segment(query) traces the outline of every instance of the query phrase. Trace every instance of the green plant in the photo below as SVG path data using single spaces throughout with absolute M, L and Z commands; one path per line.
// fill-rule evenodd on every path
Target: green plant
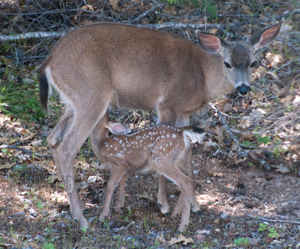
M 280 153 L 284 153 L 288 150 L 287 149 L 280 147 L 276 146 L 273 150 L 273 152 L 276 158 L 277 158 L 282 154 Z
M 216 4 L 215 4 L 213 0 L 168 0 L 166 1 L 170 4 L 175 4 L 181 6 L 189 5 L 193 5 L 194 7 L 202 9 L 201 10 L 201 12 L 205 13 L 205 14 L 208 18 L 210 20 L 217 18 L 218 9 Z
M 261 232 L 265 231 L 266 230 L 268 225 L 266 224 L 261 223 L 260 222 L 258 231 Z
M 249 240 L 246 238 L 239 238 L 234 240 L 234 244 L 238 246 L 242 245 L 246 245 L 249 244 Z
M 42 247 L 42 249 L 55 249 L 54 245 L 51 243 L 45 243 Z
M 267 137 L 260 137 L 258 140 L 258 142 L 263 142 L 261 143 L 267 144 L 271 142 L 271 141 L 269 136 L 265 136 Z
M 44 207 L 42 203 L 41 202 L 40 200 L 37 205 L 38 209 L 42 210 Z
M 105 219 L 101 221 L 103 223 L 104 227 L 104 228 L 109 229 L 109 225 L 108 220 Z
M 243 142 L 242 145 L 249 146 L 250 146 L 250 142 L 247 140 Z
M 217 10 L 217 5 L 211 0 L 201 0 L 202 12 L 204 12 L 207 16 L 208 14 L 208 19 L 211 20 L 217 18 L 218 8 Z
M 269 228 L 269 232 L 271 232 L 267 235 L 272 238 L 276 238 L 280 235 L 279 234 L 275 229 L 276 228 Z

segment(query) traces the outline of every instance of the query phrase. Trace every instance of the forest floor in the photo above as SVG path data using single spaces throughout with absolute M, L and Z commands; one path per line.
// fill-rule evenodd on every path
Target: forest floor
M 197 1 L 198 5 L 170 4 L 153 1 L 55 1 L 15 1 L 5 0 L 0 3 L 0 77 L 0 248 L 226 248 L 300 248 L 300 70 L 300 14 L 298 1 L 232 1 Z M 79 25 L 102 21 L 126 22 L 136 25 L 155 28 L 180 35 L 197 43 L 195 29 L 207 25 L 206 30 L 230 41 L 249 36 L 259 29 L 267 27 L 284 17 L 285 21 L 279 35 L 273 43 L 256 54 L 261 66 L 253 74 L 252 92 L 246 97 L 242 98 L 231 92 L 213 102 L 204 110 L 191 116 L 191 123 L 204 128 L 208 132 L 203 144 L 194 146 L 192 165 L 196 197 L 202 209 L 202 215 L 191 214 L 189 227 L 182 235 L 175 234 L 181 218 L 172 219 L 161 214 L 157 204 L 158 174 L 141 174 L 130 177 L 126 186 L 125 208 L 121 215 L 112 211 L 107 221 L 99 223 L 98 218 L 104 204 L 105 190 L 110 172 L 105 170 L 93 153 L 88 140 L 81 149 L 74 165 L 76 185 L 80 196 L 85 204 L 85 215 L 90 222 L 90 230 L 81 231 L 71 218 L 66 194 L 48 147 L 46 140 L 64 110 L 56 95 L 50 99 L 50 116 L 42 112 L 38 99 L 38 77 L 35 69 L 49 54 L 58 37 L 46 37 L 22 39 L 17 34 L 25 36 L 33 32 L 51 32 L 56 33 Z M 156 112 L 114 110 L 109 113 L 111 118 L 127 124 L 133 130 L 154 125 Z M 177 186 L 168 181 L 168 196 L 171 207 L 175 205 L 180 192 Z

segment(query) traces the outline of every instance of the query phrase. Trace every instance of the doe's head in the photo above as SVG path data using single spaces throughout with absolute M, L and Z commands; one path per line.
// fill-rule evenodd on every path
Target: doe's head
M 270 44 L 275 38 L 279 32 L 282 22 L 281 22 L 273 26 L 257 32 L 253 34 L 251 38 L 246 41 L 242 42 L 237 42 L 229 43 L 214 35 L 202 33 L 198 31 L 196 33 L 198 37 L 200 47 L 207 52 L 221 55 L 223 59 L 223 69 L 225 75 L 234 87 L 236 92 L 240 95 L 244 96 L 248 94 L 251 89 L 250 86 L 250 80 L 252 73 L 253 69 L 257 68 L 259 64 L 254 56 L 255 51 L 261 48 Z

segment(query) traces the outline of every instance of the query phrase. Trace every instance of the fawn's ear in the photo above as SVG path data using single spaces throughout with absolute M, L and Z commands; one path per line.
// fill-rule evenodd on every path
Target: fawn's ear
M 114 123 L 110 122 L 106 124 L 106 128 L 108 128 L 112 134 L 117 135 L 121 135 L 126 134 L 131 132 L 131 129 L 127 127 L 120 123 Z

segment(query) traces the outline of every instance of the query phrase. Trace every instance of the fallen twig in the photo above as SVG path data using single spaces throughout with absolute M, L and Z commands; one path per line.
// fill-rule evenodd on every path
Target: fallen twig
M 215 107 L 210 103 L 209 102 L 210 107 L 216 112 L 221 119 L 223 124 L 226 126 L 229 132 L 231 137 L 232 137 L 235 142 L 237 146 L 239 151 L 241 151 L 242 150 L 240 144 L 236 138 L 233 134 L 230 128 L 226 122 L 226 121 L 223 116 L 217 108 Z
M 49 158 L 53 159 L 53 156 L 49 155 L 42 154 L 33 152 L 29 150 L 21 148 L 17 146 L 9 145 L 2 145 L 1 144 L 0 149 L 13 149 L 21 151 L 32 156 L 41 157 Z
M 152 12 L 156 10 L 154 9 L 160 8 L 158 7 L 162 7 L 165 5 L 153 5 L 152 8 L 146 11 L 131 21 L 131 23 L 135 23 L 137 22 Z
M 255 219 L 258 219 L 270 222 L 285 223 L 297 224 L 300 225 L 300 222 L 288 220 L 278 220 L 268 219 L 263 217 L 250 215 L 250 214 L 245 215 Z

